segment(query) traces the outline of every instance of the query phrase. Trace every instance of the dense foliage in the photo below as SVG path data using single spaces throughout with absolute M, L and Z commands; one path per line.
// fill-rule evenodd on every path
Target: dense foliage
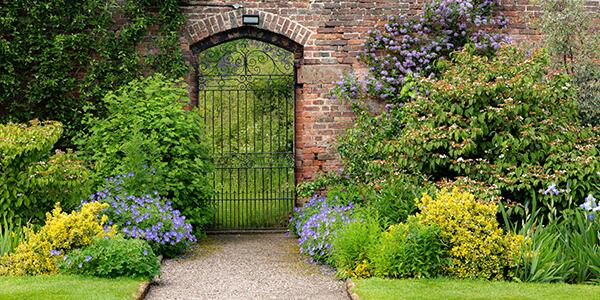
M 433 198 L 425 193 L 418 203 L 422 210 L 417 216 L 422 224 L 432 224 L 441 229 L 440 236 L 442 241 L 448 246 L 451 262 L 446 268 L 449 273 L 460 278 L 511 279 L 511 272 L 517 265 L 516 257 L 524 240 L 523 236 L 510 233 L 504 234 L 495 217 L 498 209 L 496 204 L 475 199 L 474 195 L 454 189 L 450 192 L 444 189 Z
M 206 145 L 206 139 L 202 129 L 201 118 L 196 110 L 185 110 L 184 105 L 189 102 L 187 90 L 182 82 L 169 80 L 159 74 L 144 79 L 135 80 L 115 92 L 108 93 L 103 100 L 108 114 L 104 119 L 90 116 L 84 121 L 90 128 L 89 133 L 78 141 L 82 157 L 91 162 L 95 173 L 95 181 L 98 186 L 107 178 L 145 168 L 155 168 L 157 177 L 153 185 L 137 186 L 138 191 L 147 194 L 156 191 L 173 202 L 173 207 L 181 211 L 197 229 L 201 229 L 211 219 L 208 204 L 212 191 L 207 175 L 212 171 L 212 164 Z M 136 171 L 140 176 L 145 174 Z
M 73 153 L 58 151 L 51 157 L 51 150 L 61 135 L 63 126 L 57 122 L 39 122 L 35 120 L 27 124 L 0 124 L 0 217 L 12 222 L 29 221 L 33 223 L 39 223 L 43 221 L 45 214 L 53 208 L 56 202 L 61 202 L 63 207 L 69 211 L 73 209 L 78 205 L 79 201 L 89 190 L 89 172 Z
M 441 231 L 438 226 L 431 224 L 421 224 L 413 218 L 409 222 L 392 225 L 388 229 L 382 236 L 379 244 L 372 255 L 372 266 L 374 270 L 374 275 L 380 277 L 403 278 L 428 278 L 435 277 L 444 273 L 444 269 L 448 264 L 446 244 L 441 238 Z
M 584 1 L 574 0 L 540 0 L 541 14 L 539 20 L 540 30 L 543 35 L 544 45 L 553 59 L 555 69 L 560 70 L 573 76 L 579 108 L 583 122 L 595 125 L 600 125 L 600 66 L 597 62 L 600 58 L 600 33 L 597 29 L 598 24 L 594 25 L 594 18 L 599 18 L 600 14 L 586 10 Z
M 128 189 L 124 183 L 137 177 L 133 172 L 127 174 L 120 174 L 107 180 L 105 188 L 90 196 L 88 201 L 105 203 L 110 206 L 102 212 L 108 216 L 107 223 L 111 225 L 117 225 L 118 230 L 126 237 L 142 239 L 149 243 L 156 253 L 171 257 L 184 252 L 190 244 L 197 240 L 192 233 L 192 226 L 186 222 L 186 217 L 181 215 L 179 211 L 173 209 L 170 202 L 160 197 L 158 193 L 144 194 L 135 193 Z
M 441 72 L 438 79 L 423 79 L 418 81 L 420 89 L 428 91 L 403 107 L 391 109 L 389 113 L 373 116 L 365 113 L 360 116 L 356 127 L 350 130 L 340 144 L 340 150 L 348 175 L 359 181 L 371 182 L 405 173 L 423 176 L 432 181 L 465 180 L 473 191 L 489 199 L 499 195 L 520 205 L 512 206 L 511 211 L 522 216 L 524 206 L 548 183 L 564 184 L 570 182 L 570 197 L 581 199 L 600 184 L 596 174 L 600 169 L 600 162 L 596 159 L 598 151 L 599 130 L 578 125 L 577 109 L 568 76 L 562 75 L 548 76 L 548 56 L 543 52 L 535 52 L 529 55 L 522 51 L 507 47 L 501 48 L 497 56 L 490 58 L 474 55 L 469 47 L 453 54 L 451 60 L 439 62 Z M 552 203 L 542 203 L 560 210 L 574 204 L 567 199 Z
M 105 226 L 107 219 L 106 215 L 99 218 L 100 211 L 107 208 L 108 204 L 94 203 L 90 203 L 83 205 L 80 211 L 76 211 L 69 214 L 63 212 L 58 204 L 52 213 L 47 213 L 45 225 L 37 232 L 27 228 L 25 237 L 13 252 L 0 257 L 0 275 L 32 275 L 56 273 L 58 261 L 66 251 L 82 247 L 91 244 L 94 238 L 101 238 L 114 236 L 116 229 L 112 226 Z
M 373 253 L 376 250 L 382 230 L 381 226 L 376 218 L 367 211 L 363 211 L 354 214 L 353 220 L 349 223 L 338 229 L 333 238 L 331 250 L 331 258 L 332 264 L 336 267 L 338 276 L 343 278 L 348 277 L 367 277 L 373 275 L 373 270 L 371 261 Z
M 0 93 L 0 122 L 24 122 L 34 118 L 61 121 L 65 126 L 65 135 L 59 146 L 71 145 L 70 139 L 83 128 L 81 120 L 85 113 L 104 114 L 103 106 L 98 101 L 106 92 L 144 74 L 158 71 L 175 77 L 182 76 L 187 70 L 178 42 L 177 31 L 185 20 L 179 8 L 179 1 L 131 0 L 120 1 L 110 0 L 67 1 L 61 0 L 45 1 L 3 1 L 0 7 Z
M 151 278 L 158 275 L 160 266 L 158 259 L 147 242 L 137 239 L 127 239 L 120 237 L 95 239 L 90 245 L 71 251 L 60 260 L 59 265 L 61 272 L 108 278 L 120 277 Z
M 533 205 L 528 212 L 528 218 L 519 223 L 510 221 L 503 210 L 503 215 L 507 229 L 519 232 L 527 238 L 520 255 L 518 266 L 515 270 L 515 277 L 522 281 L 539 282 L 567 282 L 574 283 L 597 282 L 600 278 L 600 258 L 597 254 L 600 249 L 600 224 L 599 220 L 600 204 L 595 199 L 593 194 L 589 194 L 578 208 L 561 211 L 555 211 L 547 221 L 548 216 L 541 214 L 537 206 L 537 201 L 533 201 Z M 557 197 L 566 191 L 560 190 L 552 183 L 545 192 L 549 197 Z M 538 226 L 542 222 L 547 224 L 544 226 Z

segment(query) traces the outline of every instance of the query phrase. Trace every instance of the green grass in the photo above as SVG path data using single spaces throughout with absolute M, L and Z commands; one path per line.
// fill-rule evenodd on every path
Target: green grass
M 140 284 L 142 280 L 126 278 L 107 279 L 67 275 L 49 275 L 43 276 L 0 277 L 0 299 L 5 300 L 28 299 L 43 299 L 47 300 L 54 299 L 68 300 L 99 299 L 105 300 L 114 299 L 133 299 L 138 290 Z
M 600 286 L 588 285 L 548 284 L 519 283 L 511 282 L 495 282 L 476 280 L 438 279 L 386 279 L 373 278 L 362 280 L 355 280 L 356 286 L 354 290 L 362 300 L 377 299 L 472 299 L 584 299 L 600 299 Z

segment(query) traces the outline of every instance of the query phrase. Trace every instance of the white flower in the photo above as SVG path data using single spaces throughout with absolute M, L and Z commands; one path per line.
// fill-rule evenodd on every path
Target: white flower
M 585 201 L 580 207 L 588 211 L 600 211 L 600 206 L 598 206 L 595 200 L 596 200 L 591 193 L 585 199 Z

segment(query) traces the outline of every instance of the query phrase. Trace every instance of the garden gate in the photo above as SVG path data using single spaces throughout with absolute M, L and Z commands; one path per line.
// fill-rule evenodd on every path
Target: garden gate
M 274 45 L 251 39 L 238 39 L 212 47 L 198 54 L 197 74 L 198 100 L 199 111 L 204 120 L 207 134 L 215 164 L 213 179 L 215 193 L 212 202 L 216 212 L 212 231 L 285 228 L 295 201 L 294 188 L 294 113 L 296 80 L 293 54 Z

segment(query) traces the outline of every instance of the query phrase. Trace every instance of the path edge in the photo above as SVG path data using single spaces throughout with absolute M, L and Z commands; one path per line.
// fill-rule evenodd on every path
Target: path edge
M 349 278 L 345 281 L 346 290 L 348 297 L 352 300 L 360 300 L 360 297 L 354 291 L 355 285 L 353 281 Z
M 156 276 L 156 277 L 151 280 L 147 280 L 142 282 L 139 287 L 137 292 L 134 298 L 134 300 L 144 300 L 148 293 L 151 285 L 156 280 L 159 275 Z M 158 256 L 159 264 L 162 264 L 163 258 L 162 254 Z

